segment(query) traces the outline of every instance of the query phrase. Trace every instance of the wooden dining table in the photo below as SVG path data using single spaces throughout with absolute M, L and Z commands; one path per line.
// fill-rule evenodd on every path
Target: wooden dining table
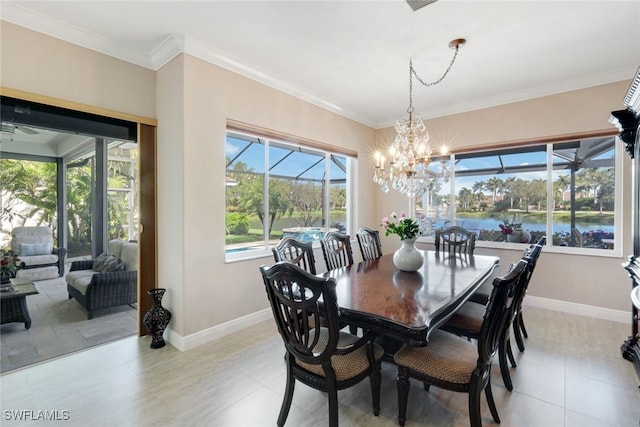
M 499 264 L 499 258 L 494 256 L 450 254 L 431 251 L 422 251 L 424 262 L 421 268 L 416 272 L 401 272 L 393 265 L 393 254 L 385 254 L 380 258 L 329 271 L 318 276 L 335 278 L 337 284 L 336 290 L 341 322 L 375 332 L 398 343 L 408 343 L 412 345 L 427 345 L 430 332 L 442 325 L 483 283 L 492 278 L 494 270 Z

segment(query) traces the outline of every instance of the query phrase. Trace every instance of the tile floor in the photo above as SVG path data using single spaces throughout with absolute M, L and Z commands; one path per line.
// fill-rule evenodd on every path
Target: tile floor
M 181 352 L 170 346 L 155 350 L 149 348 L 150 338 L 128 338 L 0 376 L 2 419 L 2 426 L 33 425 L 50 425 L 50 421 L 15 421 L 15 415 L 35 417 L 48 415 L 69 419 L 56 424 L 74 426 L 275 426 L 284 388 L 283 346 L 273 324 L 269 321 L 187 352 Z M 492 373 L 494 395 L 502 421 L 501 426 L 560 426 L 571 427 L 638 426 L 640 419 L 640 383 L 631 364 L 620 357 L 619 347 L 629 333 L 630 325 L 572 315 L 525 306 L 525 320 L 530 337 L 526 342 L 526 352 L 516 354 L 518 367 L 511 370 L 515 389 L 510 394 L 503 386 L 497 365 Z M 342 426 L 395 426 L 397 406 L 394 366 L 384 363 L 380 417 L 372 417 L 369 384 L 367 380 L 353 388 L 339 393 L 339 419 Z M 407 426 L 468 426 L 467 396 L 433 388 L 426 393 L 418 383 L 413 383 L 410 392 Z M 297 382 L 287 426 L 327 426 L 327 396 Z M 494 425 L 487 407 L 483 402 L 483 422 L 485 426 Z

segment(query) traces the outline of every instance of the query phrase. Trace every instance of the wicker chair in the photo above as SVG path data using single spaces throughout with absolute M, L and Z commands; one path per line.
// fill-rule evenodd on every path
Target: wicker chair
M 53 236 L 51 228 L 44 226 L 25 226 L 23 227 L 14 227 L 11 233 L 12 237 L 11 244 L 12 251 L 18 255 L 20 262 L 18 271 L 15 276 L 32 280 L 43 280 L 61 277 L 64 273 L 65 258 L 67 251 L 65 248 L 53 248 Z
M 375 336 L 369 332 L 360 337 L 339 331 L 338 310 L 335 290 L 336 284 L 335 279 L 313 276 L 294 264 L 287 262 L 279 262 L 271 267 L 262 266 L 260 269 L 276 323 L 286 349 L 287 380 L 285 392 L 277 423 L 281 427 L 285 424 L 291 405 L 296 380 L 328 394 L 329 414 L 329 425 L 338 427 L 338 406 L 337 391 L 353 386 L 368 377 L 370 377 L 374 416 L 378 416 L 380 407 L 381 363 L 383 349 L 373 341 Z M 323 304 L 322 314 L 318 302 L 321 297 Z M 313 327 L 320 324 L 321 319 L 323 327 Z
M 379 233 L 377 230 L 373 230 L 367 227 L 361 227 L 356 234 L 363 261 L 375 259 L 382 256 L 382 251 Z
M 424 383 L 426 388 L 430 385 L 452 391 L 469 393 L 469 409 L 470 425 L 473 427 L 482 426 L 480 396 L 484 390 L 493 419 L 499 423 L 500 419 L 493 399 L 491 387 L 491 370 L 492 360 L 499 345 L 506 321 L 513 310 L 512 303 L 518 292 L 522 288 L 528 263 L 522 259 L 507 276 L 495 278 L 493 282 L 494 289 L 489 301 L 486 314 L 483 319 L 477 345 L 468 340 L 440 330 L 434 331 L 429 338 L 429 345 L 422 347 L 404 345 L 394 356 L 394 360 L 398 367 L 397 385 L 398 389 L 398 421 L 401 426 L 405 425 L 408 395 L 410 387 L 409 379 L 414 378 Z
M 287 261 L 295 264 L 312 274 L 316 275 L 315 259 L 311 242 L 303 242 L 291 237 L 286 237 L 281 240 L 278 245 L 272 248 L 273 255 L 276 262 Z
M 94 270 L 96 260 L 82 260 L 72 262 L 69 273 L 65 277 L 69 298 L 75 298 L 81 305 L 87 309 L 89 319 L 93 319 L 95 310 L 110 307 L 137 303 L 137 294 L 138 290 L 137 281 L 138 246 L 136 242 L 125 242 L 121 240 L 111 240 L 109 244 L 109 254 L 122 261 L 124 271 L 98 271 Z
M 459 226 L 452 226 L 447 228 L 436 230 L 435 239 L 435 248 L 437 252 L 447 252 L 451 254 L 465 254 L 472 255 L 475 248 L 476 234 Z
M 350 236 L 337 232 L 328 232 L 320 242 L 326 266 L 328 271 L 342 267 L 351 265 L 354 263 L 352 250 L 350 240 Z

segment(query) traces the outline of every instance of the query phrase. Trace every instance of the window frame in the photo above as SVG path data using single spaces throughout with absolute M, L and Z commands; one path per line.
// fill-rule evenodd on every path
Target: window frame
M 353 199 L 356 195 L 354 183 L 356 179 L 357 157 L 354 152 L 303 138 L 255 128 L 249 125 L 239 126 L 236 121 L 228 125 L 225 134 L 225 147 L 229 134 L 236 138 L 258 141 L 263 146 L 264 154 L 264 171 L 263 175 L 267 185 L 263 185 L 263 203 L 264 217 L 268 218 L 269 206 L 269 182 L 271 177 L 270 168 L 270 147 L 275 146 L 280 148 L 289 147 L 294 151 L 306 152 L 310 154 L 322 155 L 324 166 L 324 176 L 323 181 L 328 182 L 323 188 L 322 222 L 324 231 L 329 231 L 331 223 L 330 218 L 330 208 L 331 178 L 330 174 L 332 157 L 337 156 L 346 159 L 345 181 L 346 197 L 346 211 L 345 226 L 348 233 L 353 227 L 355 213 L 352 208 L 354 206 Z M 227 252 L 228 248 L 226 242 L 224 246 L 225 263 L 229 263 L 258 258 L 273 257 L 272 248 L 276 243 L 269 243 L 268 228 L 263 225 L 263 240 L 256 244 L 263 243 L 263 248 L 236 252 Z M 320 243 L 315 241 L 312 246 L 319 249 Z M 227 213 L 227 202 L 225 197 L 224 209 Z M 225 176 L 228 172 L 227 166 L 225 167 Z M 226 214 L 224 223 L 226 226 Z M 280 179 L 280 176 L 273 179 Z
M 574 247 L 553 245 L 552 239 L 548 239 L 544 250 L 553 253 L 621 258 L 624 230 L 622 214 L 623 198 L 623 163 L 624 153 L 616 135 L 610 134 L 606 136 L 615 137 L 614 148 L 615 157 L 613 166 L 614 172 L 615 193 L 614 208 L 614 238 L 613 249 Z M 520 153 L 529 151 L 536 147 L 544 146 L 546 153 L 546 188 L 547 192 L 546 225 L 546 235 L 551 237 L 553 230 L 553 208 L 554 204 L 553 183 L 553 167 L 554 145 L 585 139 L 597 138 L 604 135 L 585 135 L 578 138 L 555 138 L 549 141 L 526 144 L 511 145 L 507 144 L 484 150 L 470 150 L 463 153 L 465 157 L 478 153 L 480 157 L 492 153 Z M 456 155 L 452 153 L 449 157 L 451 175 L 449 179 L 450 186 L 447 194 L 452 201 L 453 208 L 450 219 L 451 225 L 456 225 L 457 205 L 456 201 L 457 197 L 455 189 L 455 169 Z M 521 243 L 501 242 L 482 240 L 476 240 L 476 247 L 515 250 L 522 251 L 528 244 Z M 434 236 L 422 236 L 417 241 L 433 244 Z M 415 199 L 410 199 L 410 212 L 415 216 L 416 208 Z

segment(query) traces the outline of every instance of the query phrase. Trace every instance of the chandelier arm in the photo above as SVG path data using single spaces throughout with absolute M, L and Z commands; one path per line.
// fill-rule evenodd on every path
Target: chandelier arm
M 456 59 L 460 47 L 456 45 L 455 48 L 454 54 L 449 65 L 442 76 L 437 80 L 433 82 L 427 83 L 420 78 L 415 70 L 412 65 L 412 63 L 410 60 L 410 72 L 422 85 L 427 86 L 432 86 L 437 84 L 444 80 L 447 75 L 451 69 Z

